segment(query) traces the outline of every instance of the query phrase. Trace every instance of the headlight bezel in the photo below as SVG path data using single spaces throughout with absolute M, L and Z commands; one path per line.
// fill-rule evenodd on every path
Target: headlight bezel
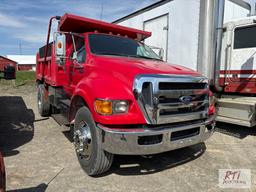
M 129 110 L 130 104 L 128 100 L 114 100 L 106 99 L 96 98 L 94 104 L 94 109 L 97 114 L 105 116 L 108 116 L 122 114 L 127 114 Z M 118 107 L 119 107 L 119 109 L 118 111 Z M 124 108 L 122 109 L 120 109 L 120 108 Z

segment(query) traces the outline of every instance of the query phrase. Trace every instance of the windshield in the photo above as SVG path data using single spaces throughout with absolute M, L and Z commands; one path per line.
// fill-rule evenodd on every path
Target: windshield
M 90 34 L 89 37 L 89 41 L 90 49 L 93 54 L 102 55 L 113 55 L 127 57 L 134 57 L 139 58 L 152 59 L 161 60 L 159 56 L 150 48 L 142 43 L 136 41 L 128 38 L 110 35 L 100 34 Z

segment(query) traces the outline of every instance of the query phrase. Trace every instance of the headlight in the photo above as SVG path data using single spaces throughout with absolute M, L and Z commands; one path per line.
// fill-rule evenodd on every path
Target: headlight
M 127 113 L 128 109 L 128 105 L 129 106 L 127 101 L 114 101 L 113 104 L 113 112 L 116 113 Z
M 129 106 L 129 102 L 125 100 L 109 100 L 97 99 L 95 102 L 95 108 L 96 112 L 102 115 L 107 115 L 118 114 L 127 113 L 128 111 Z

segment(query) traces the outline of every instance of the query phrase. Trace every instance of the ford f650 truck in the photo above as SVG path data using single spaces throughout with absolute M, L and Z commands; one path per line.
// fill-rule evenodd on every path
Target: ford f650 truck
M 97 175 L 108 170 L 112 163 L 114 154 L 131 155 L 142 155 L 155 154 L 193 145 L 204 141 L 213 134 L 215 126 L 215 110 L 211 93 L 208 86 L 208 80 L 197 72 L 177 65 L 168 64 L 162 61 L 160 52 L 160 56 L 142 42 L 151 35 L 151 33 L 65 13 L 62 17 L 57 16 L 50 19 L 46 45 L 40 49 L 37 58 L 36 76 L 38 85 L 38 105 L 39 113 L 43 116 L 52 116 L 59 124 L 69 125 L 74 139 L 76 153 L 81 166 L 88 175 Z M 59 21 L 58 29 L 53 35 L 53 42 L 49 43 L 52 21 Z

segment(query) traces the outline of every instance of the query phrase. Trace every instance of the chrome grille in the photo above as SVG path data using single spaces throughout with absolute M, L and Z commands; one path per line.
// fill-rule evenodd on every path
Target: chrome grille
M 133 88 L 134 94 L 141 109 L 146 119 L 148 124 L 162 124 L 179 122 L 203 119 L 207 118 L 208 113 L 209 101 L 209 93 L 207 81 L 206 77 L 181 76 L 173 75 L 141 75 L 136 77 Z

